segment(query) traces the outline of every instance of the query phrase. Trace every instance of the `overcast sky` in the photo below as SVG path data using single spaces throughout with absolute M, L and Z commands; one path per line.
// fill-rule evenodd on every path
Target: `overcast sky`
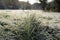
M 24 1 L 25 2 L 29 1 L 30 4 L 39 3 L 40 3 L 39 0 L 18 0 L 20 1 Z M 52 1 L 55 1 L 53 0 L 47 0 L 47 4 L 48 3 Z
M 39 0 L 18 0 L 20 1 L 24 1 L 25 2 L 29 1 L 30 4 L 39 3 Z

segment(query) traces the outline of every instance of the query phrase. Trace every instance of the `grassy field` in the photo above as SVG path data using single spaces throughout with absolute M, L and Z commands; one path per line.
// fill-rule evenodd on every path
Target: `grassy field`
M 60 14 L 59 13 L 55 14 L 57 13 L 48 12 L 44 12 L 40 10 L 0 10 L 0 40 L 60 40 L 60 15 L 59 17 Z

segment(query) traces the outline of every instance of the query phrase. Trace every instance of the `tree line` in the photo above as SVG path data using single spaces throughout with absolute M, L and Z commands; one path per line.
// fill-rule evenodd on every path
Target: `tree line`
M 22 2 L 21 3 L 18 0 L 0 0 L 0 9 L 19 9 L 21 7 L 23 8 L 25 7 L 26 9 L 31 9 L 32 8 L 33 9 L 34 7 L 30 7 L 33 6 L 33 5 L 31 5 L 29 3 L 26 3 L 26 4 L 24 3 L 24 4 Z M 60 12 L 60 0 L 55 0 L 49 3 L 47 3 L 47 0 L 39 0 L 40 3 L 35 3 L 34 6 L 36 5 L 37 7 L 36 9 L 38 8 L 39 9 L 40 6 L 42 8 L 42 10 L 45 10 L 45 11 L 57 11 L 57 12 Z M 24 6 L 24 4 L 26 5 Z M 23 6 L 22 6 L 23 5 Z
M 43 10 L 51 11 L 60 12 L 60 0 L 55 0 L 49 3 L 47 3 L 47 0 L 39 0 L 41 3 Z

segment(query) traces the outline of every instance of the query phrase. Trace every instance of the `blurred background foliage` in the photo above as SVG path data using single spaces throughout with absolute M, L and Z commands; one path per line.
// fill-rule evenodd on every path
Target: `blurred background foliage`
M 48 3 L 46 2 L 49 0 L 39 0 L 40 3 L 36 3 L 32 5 L 28 2 L 26 2 L 15 0 L 1 0 L 0 3 L 0 9 L 23 9 L 21 10 L 26 9 L 33 9 L 38 10 L 51 11 L 56 12 L 60 12 L 60 1 L 58 0 L 54 0 Z

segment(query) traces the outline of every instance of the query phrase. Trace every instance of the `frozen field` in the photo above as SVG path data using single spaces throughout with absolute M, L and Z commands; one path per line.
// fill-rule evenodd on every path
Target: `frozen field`
M 53 13 L 55 12 L 44 12 L 41 10 L 0 10 L 0 40 L 60 40 L 60 13 L 55 13 L 57 12 Z
M 47 25 L 54 26 L 59 26 L 60 28 L 59 24 L 60 26 L 60 13 L 54 12 L 44 12 L 41 10 L 0 10 L 0 14 L 6 14 L 10 15 L 14 17 L 17 16 L 19 18 L 23 17 L 27 17 L 32 14 L 34 14 L 38 17 L 42 17 L 40 18 L 42 22 L 46 24 L 47 22 Z M 50 18 L 52 19 L 49 19 Z

